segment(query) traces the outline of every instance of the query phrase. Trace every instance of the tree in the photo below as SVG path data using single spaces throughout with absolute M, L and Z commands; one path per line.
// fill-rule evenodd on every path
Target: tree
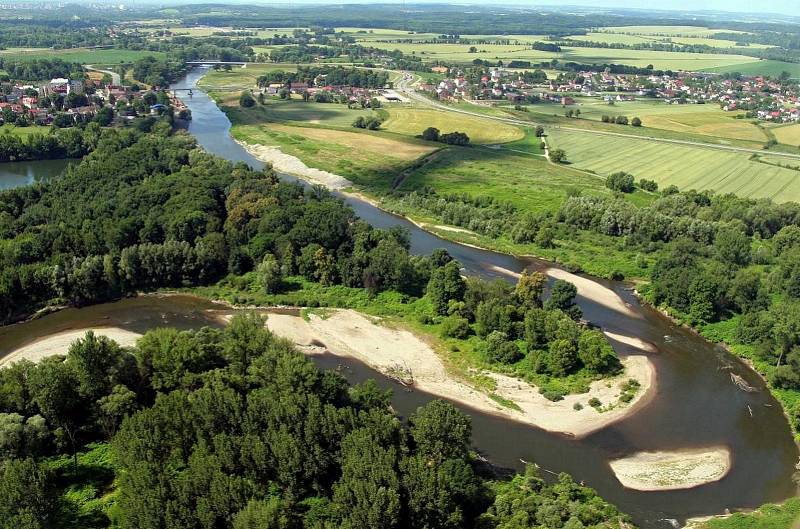
M 634 178 L 631 174 L 620 171 L 610 174 L 606 179 L 606 187 L 614 191 L 625 193 L 629 193 L 633 192 L 635 188 L 634 183 Z
M 422 139 L 428 141 L 433 141 L 438 142 L 440 137 L 440 132 L 438 128 L 432 127 L 427 127 L 422 133 Z
M 658 192 L 658 185 L 656 181 L 645 179 L 640 179 L 638 185 L 642 190 L 650 192 Z
M 541 125 L 537 125 L 535 129 L 535 136 L 538 137 L 543 137 L 545 133 L 544 127 Z
M 9 459 L 0 466 L 0 526 L 4 529 L 51 529 L 59 526 L 57 497 L 53 490 L 52 475 L 32 459 Z
M 518 347 L 514 342 L 509 340 L 505 333 L 499 331 L 492 331 L 486 338 L 486 350 L 487 358 L 491 363 L 512 364 L 520 360 L 523 356 Z
M 566 152 L 562 149 L 557 148 L 555 149 L 550 149 L 548 155 L 549 153 L 549 159 L 554 163 L 566 163 L 567 159 Z
M 256 105 L 256 101 L 252 95 L 249 91 L 243 91 L 240 96 L 239 101 L 240 106 L 244 108 L 250 108 Z
M 578 343 L 578 357 L 586 369 L 598 373 L 607 373 L 619 368 L 619 362 L 616 354 L 611 346 L 606 339 L 602 332 L 594 330 L 588 330 L 581 333 Z
M 470 144 L 470 140 L 467 134 L 462 132 L 454 131 L 455 132 L 441 134 L 439 137 L 439 141 L 446 144 L 450 145 L 454 145 L 465 146 Z
M 751 243 L 750 238 L 739 230 L 728 228 L 723 228 L 718 231 L 714 243 L 714 247 L 717 253 L 717 257 L 721 262 L 737 266 L 745 266 L 750 262 L 751 256 Z
M 471 330 L 467 319 L 457 315 L 450 315 L 442 321 L 441 328 L 442 337 L 450 337 L 458 339 L 464 339 L 470 334 Z
M 543 303 L 541 299 L 547 280 L 545 275 L 540 272 L 535 271 L 530 273 L 526 270 L 521 275 L 514 289 L 514 294 L 520 304 L 525 308 L 541 307 Z
M 443 315 L 447 313 L 448 303 L 452 300 L 460 301 L 463 300 L 466 287 L 464 280 L 461 276 L 459 266 L 455 261 L 451 261 L 446 264 L 432 271 L 431 276 L 426 289 L 426 293 L 430 299 L 436 313 Z
M 99 421 L 103 430 L 109 438 L 113 437 L 122 421 L 126 417 L 132 414 L 138 408 L 137 397 L 135 393 L 123 385 L 116 385 L 112 390 L 110 394 L 100 398 L 97 402 L 99 410 Z
M 550 297 L 545 304 L 545 309 L 550 310 L 560 310 L 577 320 L 581 317 L 582 313 L 579 307 L 575 304 L 575 300 L 577 293 L 577 289 L 574 284 L 563 280 L 556 280 L 550 292 Z
M 450 459 L 463 459 L 467 457 L 470 444 L 472 426 L 470 418 L 449 403 L 441 400 L 434 400 L 417 409 L 409 418 L 410 429 L 416 448 L 416 452 L 431 461 L 438 463 Z
M 282 274 L 281 267 L 276 258 L 271 253 L 266 253 L 256 270 L 259 284 L 266 294 L 274 294 L 280 290 L 282 283 Z
M 634 117 L 631 121 L 631 125 L 634 127 L 640 127 L 642 126 L 642 122 L 640 118 L 638 117 Z
M 250 500 L 245 508 L 238 512 L 233 519 L 233 529 L 287 529 L 291 526 L 289 513 L 283 507 L 279 498 L 275 497 L 270 497 L 264 500 Z
M 628 125 L 628 118 L 625 116 L 620 115 L 615 118 L 615 123 L 618 124 L 624 125 Z

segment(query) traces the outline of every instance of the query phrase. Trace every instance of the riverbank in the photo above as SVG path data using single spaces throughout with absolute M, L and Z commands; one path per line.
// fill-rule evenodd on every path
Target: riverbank
M 65 331 L 38 339 L 17 349 L 0 359 L 0 369 L 24 359 L 34 362 L 38 362 L 50 356 L 66 354 L 70 346 L 75 340 L 83 338 L 87 332 L 91 331 L 98 336 L 105 336 L 124 347 L 132 346 L 143 335 L 117 327 L 98 327 Z

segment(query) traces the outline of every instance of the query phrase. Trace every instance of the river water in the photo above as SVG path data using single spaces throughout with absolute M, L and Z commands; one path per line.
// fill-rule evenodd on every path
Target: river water
M 657 369 L 657 391 L 652 401 L 628 418 L 578 441 L 461 406 L 473 419 L 473 437 L 476 448 L 498 466 L 520 469 L 522 460 L 533 461 L 553 472 L 566 472 L 596 489 L 645 528 L 672 527 L 669 520 L 755 507 L 768 501 L 779 501 L 797 493 L 792 477 L 799 453 L 778 403 L 771 397 L 760 378 L 732 355 L 685 329 L 676 326 L 658 312 L 641 305 L 623 283 L 598 280 L 621 296 L 636 315 L 621 314 L 584 298 L 577 299 L 587 319 L 606 330 L 643 339 L 653 344 L 659 352 L 649 355 Z M 228 310 L 209 302 L 184 296 L 163 298 L 150 296 L 79 309 L 68 309 L 30 322 L 0 328 L 0 356 L 38 337 L 69 329 L 109 324 L 140 332 L 155 325 L 194 328 L 204 325 L 219 325 L 215 313 Z M 624 489 L 611 472 L 607 461 L 640 451 L 672 450 L 716 445 L 727 445 L 733 455 L 731 472 L 718 482 L 683 491 L 643 492 Z M 476 249 L 448 242 L 417 228 L 414 224 L 351 197 L 343 197 L 361 217 L 380 229 L 400 224 L 411 232 L 412 252 L 426 254 L 435 248 L 444 248 L 460 261 L 468 273 L 488 277 L 504 277 L 497 267 L 517 272 L 527 268 L 547 268 L 546 263 Z M 193 113 L 189 130 L 206 150 L 233 161 L 242 161 L 256 167 L 263 166 L 229 137 L 230 122 L 207 95 L 198 89 L 184 100 Z M 409 392 L 364 365 L 348 360 L 342 372 L 353 382 L 371 378 L 394 390 L 393 404 L 400 414 L 407 415 L 431 398 L 420 391 Z M 730 373 L 737 374 L 760 391 L 749 393 L 742 391 L 731 382 Z M 191 72 L 176 88 L 191 88 L 206 71 L 201 69 Z M 323 357 L 315 360 L 322 367 L 342 367 L 342 359 Z M 614 345 L 620 351 L 627 346 Z
M 0 163 L 0 190 L 31 184 L 35 181 L 42 180 L 57 176 L 66 168 L 70 160 L 66 159 L 61 159 L 57 160 L 47 160 L 12 162 Z

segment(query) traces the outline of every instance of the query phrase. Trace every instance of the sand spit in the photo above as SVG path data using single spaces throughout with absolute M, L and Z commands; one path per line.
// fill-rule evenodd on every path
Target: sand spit
M 656 353 L 657 349 L 654 345 L 639 338 L 606 331 L 603 333 L 611 340 L 644 351 L 651 353 Z
M 551 277 L 573 283 L 576 287 L 579 295 L 610 309 L 631 317 L 640 318 L 642 317 L 634 311 L 612 290 L 590 279 L 556 268 L 548 268 L 545 273 Z
M 640 452 L 625 458 L 610 461 L 611 468 L 617 478 L 625 488 L 643 491 L 658 491 L 688 489 L 720 480 L 729 472 L 731 465 L 731 452 L 725 445 L 705 448 L 674 451 Z
M 562 401 L 552 402 L 541 396 L 536 388 L 516 378 L 492 373 L 485 373 L 496 381 L 494 396 L 514 402 L 518 409 L 503 406 L 486 394 L 449 375 L 442 361 L 430 346 L 412 333 L 384 326 L 353 310 L 329 310 L 322 316 L 311 313 L 307 320 L 297 316 L 274 314 L 268 316 L 267 327 L 275 333 L 292 341 L 308 354 L 318 354 L 326 351 L 344 358 L 355 358 L 383 373 L 413 382 L 413 387 L 442 398 L 450 399 L 483 412 L 496 414 L 550 431 L 580 437 L 598 430 L 629 415 L 649 401 L 655 390 L 655 372 L 653 364 L 644 355 L 632 355 L 621 359 L 626 371 L 619 377 L 593 382 L 588 393 L 566 396 Z M 620 385 L 633 377 L 642 386 L 628 405 L 619 403 Z M 600 412 L 588 405 L 588 399 L 598 397 L 606 411 Z M 583 407 L 576 411 L 575 404 L 579 404 Z
M 309 167 L 297 157 L 282 152 L 279 148 L 257 144 L 249 144 L 235 139 L 249 154 L 261 161 L 271 163 L 275 170 L 297 176 L 314 184 L 319 184 L 333 190 L 340 190 L 352 186 L 352 182 L 342 176 L 322 170 Z
M 84 329 L 67 331 L 41 338 L 18 349 L 0 359 L 0 368 L 8 366 L 17 361 L 24 359 L 37 362 L 47 357 L 59 354 L 66 354 L 70 346 L 75 340 L 83 338 L 88 331 L 92 331 L 99 336 L 105 336 L 113 340 L 123 347 L 133 346 L 142 334 L 115 327 L 100 328 Z

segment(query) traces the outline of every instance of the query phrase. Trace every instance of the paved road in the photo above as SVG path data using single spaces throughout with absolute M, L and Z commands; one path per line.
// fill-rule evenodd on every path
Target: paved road
M 408 97 L 413 100 L 439 110 L 459 113 L 511 124 L 530 127 L 531 126 L 542 125 L 546 127 L 573 132 L 598 135 L 629 138 L 647 141 L 696 147 L 742 153 L 776 156 L 800 160 L 800 154 L 796 154 L 757 149 L 705 143 L 686 140 L 681 140 L 643 136 L 615 132 L 585 129 L 555 125 L 489 115 L 447 105 L 432 100 L 417 93 L 411 86 L 415 78 L 410 74 L 406 74 L 397 86 L 397 90 L 404 93 Z

